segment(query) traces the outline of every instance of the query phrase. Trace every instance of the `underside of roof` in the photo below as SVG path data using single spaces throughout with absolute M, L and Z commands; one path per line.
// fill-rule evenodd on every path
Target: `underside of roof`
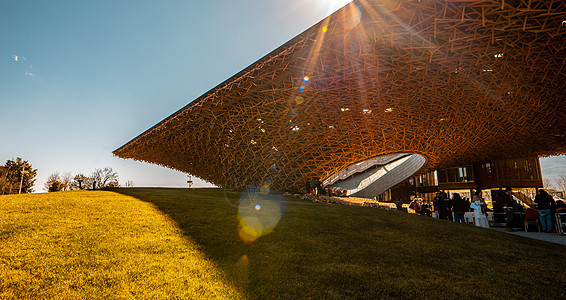
M 514 0 L 360 0 L 349 4 L 219 85 L 115 151 L 115 155 L 156 164 L 189 173 L 222 187 L 239 187 L 268 180 L 277 190 L 302 190 L 306 181 L 315 178 L 323 180 L 351 165 L 377 156 L 398 153 L 418 153 L 427 158 L 422 171 L 460 165 L 492 159 L 566 154 L 566 1 Z

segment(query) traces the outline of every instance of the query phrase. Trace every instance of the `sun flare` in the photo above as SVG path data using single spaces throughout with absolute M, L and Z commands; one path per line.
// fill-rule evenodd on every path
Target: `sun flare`
M 329 10 L 331 12 L 333 12 L 341 8 L 352 1 L 353 0 L 316 0 L 321 7 L 323 6 Z

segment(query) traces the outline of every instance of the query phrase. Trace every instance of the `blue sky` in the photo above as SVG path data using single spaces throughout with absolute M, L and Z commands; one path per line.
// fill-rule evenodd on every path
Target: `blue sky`
M 187 0 L 147 1 L 143 0 L 95 1 L 58 0 L 54 1 L 0 0 L 0 164 L 11 158 L 22 157 L 39 170 L 35 189 L 40 192 L 47 177 L 54 171 L 89 174 L 96 168 L 111 166 L 118 172 L 122 184 L 127 180 L 133 180 L 136 186 L 186 186 L 186 174 L 147 164 L 113 157 L 112 151 L 317 22 L 348 2 L 344 0 L 281 0 L 195 1 Z M 549 176 L 566 171 L 566 157 L 542 159 L 543 174 Z M 206 186 L 204 182 L 195 179 L 195 186 Z
M 39 170 L 35 189 L 40 192 L 47 177 L 54 171 L 90 174 L 96 168 L 111 166 L 118 172 L 121 184 L 130 179 L 138 186 L 186 186 L 186 174 L 147 164 L 113 157 L 112 151 L 317 22 L 348 1 L 295 0 L 182 1 L 178 0 L 158 1 L 131 0 L 109 1 L 104 0 L 90 1 L 60 0 L 55 1 L 1 0 L 0 6 L 0 162 L 20 156 Z M 204 185 L 201 181 L 195 180 L 195 186 Z

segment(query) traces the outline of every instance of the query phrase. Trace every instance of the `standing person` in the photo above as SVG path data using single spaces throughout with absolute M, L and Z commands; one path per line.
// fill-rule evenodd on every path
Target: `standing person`
M 410 202 L 409 206 L 410 210 L 411 208 L 417 215 L 420 211 L 419 199 L 418 198 L 414 198 L 413 201 Z
M 394 202 L 396 206 L 396 208 L 398 211 L 402 211 L 403 210 L 402 206 L 403 202 L 401 199 L 402 198 L 397 198 L 396 202 L 395 200 Z
M 322 186 L 322 182 L 317 178 L 316 180 L 316 184 L 315 189 L 316 187 L 316 193 L 318 199 L 318 196 L 322 194 L 322 190 L 323 190 Z
M 552 196 L 550 196 L 544 189 L 539 189 L 537 196 L 535 196 L 534 202 L 537 203 L 537 209 L 539 213 L 539 216 L 542 228 L 544 232 L 548 233 L 552 232 L 552 228 L 553 228 L 551 220 L 551 210 L 556 204 Z
M 513 216 L 515 211 L 517 207 L 517 202 L 513 199 L 512 195 L 512 191 L 511 187 L 506 187 L 505 191 L 505 195 L 503 197 L 503 206 L 504 210 L 506 213 L 506 225 L 505 230 L 511 232 L 515 231 L 512 228 Z
M 454 193 L 452 200 L 453 204 L 454 220 L 454 222 L 461 223 L 465 223 L 465 219 L 464 218 L 465 212 L 467 212 L 468 208 L 467 202 L 461 197 L 459 193 Z
M 438 218 L 443 219 L 444 217 L 443 201 L 442 192 L 440 191 L 438 191 L 433 199 L 433 209 L 436 214 L 436 218 Z
M 316 178 L 313 178 L 311 181 L 310 185 L 311 191 L 311 195 L 316 196 L 317 196 L 316 190 L 316 186 L 317 182 L 316 183 Z
M 471 205 L 471 208 L 474 209 L 474 216 L 475 226 L 486 228 L 489 228 L 489 224 L 487 218 L 485 214 L 486 206 L 484 199 L 482 197 L 482 192 L 481 190 L 477 190 L 474 194 Z
M 452 207 L 453 205 L 452 201 L 448 196 L 446 192 L 444 192 L 442 193 L 443 201 L 443 206 L 445 213 L 445 219 L 448 219 L 449 221 L 453 221 L 452 212 Z

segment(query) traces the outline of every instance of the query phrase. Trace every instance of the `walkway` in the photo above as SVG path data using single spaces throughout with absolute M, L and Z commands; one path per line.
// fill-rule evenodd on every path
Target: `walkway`
M 554 243 L 566 246 L 566 236 L 562 235 L 562 236 L 555 233 L 551 233 L 529 232 L 519 231 L 511 232 L 507 232 L 504 228 L 496 227 L 491 227 L 490 229 L 511 234 L 529 238 L 534 239 L 540 240 L 552 243 Z

